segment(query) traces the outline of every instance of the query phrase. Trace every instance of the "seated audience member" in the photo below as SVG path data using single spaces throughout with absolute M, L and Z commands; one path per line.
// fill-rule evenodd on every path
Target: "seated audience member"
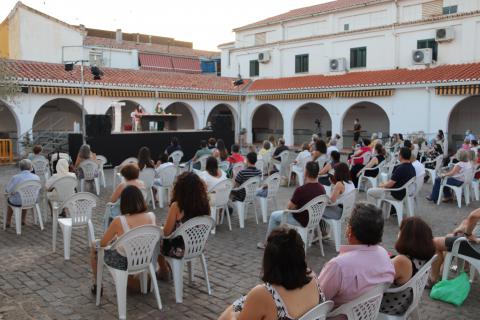
M 326 142 L 320 139 L 315 142 L 311 149 L 312 159 L 314 161 L 318 161 L 322 159 L 328 160 L 327 159 L 327 147 Z
M 307 266 L 303 241 L 300 236 L 294 229 L 279 228 L 272 231 L 268 238 L 263 258 L 262 269 L 262 279 L 264 283 L 256 286 L 245 296 L 236 301 L 220 316 L 219 320 L 233 320 L 237 319 L 244 320 L 279 319 L 297 319 L 319 304 L 325 301 L 324 295 L 315 280 L 315 275 Z
M 305 184 L 296 188 L 291 199 L 287 205 L 287 210 L 294 210 L 302 208 L 303 206 L 316 197 L 325 194 L 325 189 L 317 180 L 319 169 L 318 163 L 314 161 L 311 161 L 306 164 L 305 171 Z M 288 214 L 286 221 L 288 224 L 306 227 L 308 223 L 308 211 L 298 213 Z M 267 239 L 270 234 L 273 230 L 281 225 L 284 211 L 282 210 L 272 212 L 269 220 L 265 239 Z M 265 249 L 265 242 L 260 242 L 256 245 L 260 249 Z
M 231 147 L 231 154 L 227 159 L 227 161 L 231 164 L 239 163 L 243 163 L 245 160 L 243 156 L 239 153 L 240 149 L 240 146 L 237 144 L 233 144 Z
M 272 135 L 270 135 L 268 139 L 268 140 L 270 144 L 270 149 L 273 149 L 277 147 L 275 146 L 277 146 L 275 137 Z
M 160 172 L 164 169 L 171 166 L 175 166 L 174 162 L 169 161 L 168 156 L 166 154 L 162 154 L 164 155 L 161 155 L 159 160 L 157 161 L 155 170 L 156 176 L 154 183 L 155 186 L 161 186 L 163 185 L 162 181 L 162 177 L 160 176 Z
M 479 140 L 471 140 L 470 143 L 470 150 L 472 150 L 476 152 L 477 153 L 479 148 L 478 141 Z
M 465 150 L 469 150 L 470 148 L 470 140 L 467 138 L 465 138 L 463 143 L 461 149 Z
M 296 158 L 293 162 L 293 163 L 298 171 L 303 171 L 304 168 L 300 168 L 299 165 L 301 163 L 307 159 L 311 159 L 311 154 L 309 150 L 309 144 L 307 143 L 303 143 L 302 146 L 302 151 L 298 153 Z
M 140 148 L 137 158 L 138 160 L 138 166 L 141 172 L 144 168 L 155 168 L 155 166 L 154 162 L 151 157 L 151 153 L 149 148 L 144 146 L 145 147 Z
M 213 187 L 220 182 L 228 178 L 227 177 L 225 173 L 225 172 L 220 169 L 219 168 L 217 159 L 212 156 L 207 159 L 206 166 L 206 170 L 200 173 L 200 177 L 205 183 L 207 188 L 207 192 Z
M 417 161 L 417 156 L 415 156 L 412 152 L 411 159 L 411 163 L 415 170 L 416 176 L 418 178 L 422 175 L 426 176 L 425 175 L 426 171 L 425 172 L 425 167 L 418 159 Z
M 122 235 L 132 229 L 146 225 L 156 225 L 155 216 L 152 212 L 147 212 L 147 207 L 142 192 L 135 186 L 131 185 L 124 188 L 121 194 L 120 201 L 120 210 L 121 214 L 114 219 L 105 232 L 101 240 L 95 240 L 92 247 L 91 261 L 91 265 L 93 273 L 93 284 L 91 290 L 92 294 L 96 294 L 97 288 L 96 282 L 97 264 L 97 252 L 100 247 L 106 247 L 113 243 Z M 128 264 L 126 254 L 122 248 L 118 248 L 118 250 L 110 249 L 105 250 L 104 255 L 104 260 L 107 265 L 115 269 L 122 270 L 127 270 Z
M 371 177 L 377 177 L 379 173 L 379 169 L 369 170 L 364 170 L 375 167 L 385 160 L 385 156 L 386 152 L 382 145 L 380 144 L 376 144 L 374 150 L 374 154 L 373 156 L 367 164 L 357 173 L 355 177 L 352 177 L 352 180 L 357 187 L 358 185 L 358 181 L 360 176 L 364 171 L 364 176 Z
M 333 138 L 334 139 L 330 140 L 329 145 L 327 148 L 327 152 L 326 153 L 328 157 L 331 155 L 332 151 L 340 152 L 337 146 L 337 140 Z
M 72 177 L 76 179 L 76 177 L 75 173 L 69 172 L 69 164 L 67 160 L 63 159 L 59 159 L 57 162 L 56 167 L 56 173 L 54 174 L 46 181 L 45 188 L 47 191 L 47 199 L 50 201 L 57 201 L 57 191 L 53 186 L 58 180 L 64 177 L 68 176 Z
M 333 300 L 336 307 L 349 302 L 355 299 L 367 291 L 379 284 L 386 283 L 392 283 L 394 280 L 395 270 L 387 252 L 383 247 L 379 245 L 382 240 L 384 221 L 381 210 L 372 204 L 362 203 L 357 203 L 349 219 L 346 231 L 346 236 L 348 244 L 340 246 L 340 254 L 325 264 L 318 278 L 318 283 L 322 289 L 327 300 Z
M 263 147 L 259 150 L 258 156 L 263 157 L 268 153 L 269 153 L 271 149 L 271 145 L 269 141 L 265 140 L 263 143 Z
M 184 223 L 193 218 L 200 216 L 210 216 L 210 207 L 206 187 L 202 180 L 193 172 L 185 172 L 178 177 L 173 189 L 169 208 L 166 221 L 163 229 L 163 233 L 165 237 L 169 236 Z M 160 276 L 161 279 L 168 279 L 170 267 L 163 256 L 178 258 L 183 258 L 185 246 L 183 237 L 177 237 L 172 239 L 165 238 L 162 240 L 161 247 L 162 256 L 159 256 Z
M 273 159 L 280 161 L 280 154 L 284 151 L 290 150 L 289 149 L 285 144 L 285 142 L 284 138 L 279 138 L 278 141 L 278 145 L 273 154 Z
M 43 147 L 40 145 L 35 145 L 32 150 L 33 152 L 28 155 L 28 160 L 32 161 L 38 158 L 45 159 L 46 159 L 45 156 L 42 155 Z
M 212 137 L 208 139 L 208 149 L 212 150 L 216 148 L 216 139 Z
M 89 145 L 85 144 L 80 147 L 74 166 L 76 170 L 77 176 L 81 179 L 84 177 L 83 172 L 80 167 L 80 165 L 83 161 L 88 160 L 96 160 L 96 154 L 92 152 Z
M 212 154 L 212 150 L 209 149 L 207 145 L 207 141 L 203 140 L 200 143 L 200 149 L 196 151 L 195 155 L 193 159 L 194 163 L 196 161 L 203 156 L 210 155 Z
M 8 203 L 7 210 L 6 227 L 9 228 L 10 227 L 13 213 L 13 209 L 9 205 L 16 207 L 21 207 L 22 203 L 21 197 L 19 193 L 14 191 L 17 186 L 25 182 L 30 181 L 40 181 L 40 178 L 36 175 L 32 173 L 32 169 L 33 169 L 31 161 L 27 159 L 24 159 L 19 162 L 20 173 L 12 177 L 7 184 L 5 190 L 5 194 Z M 22 225 L 25 225 L 26 214 L 26 210 L 22 210 Z
M 382 190 L 386 188 L 388 189 L 392 188 L 395 189 L 400 188 L 411 179 L 415 177 L 416 175 L 415 169 L 410 162 L 411 155 L 411 151 L 407 148 L 404 147 L 400 149 L 399 158 L 400 164 L 394 168 L 391 178 L 387 181 L 383 183 L 379 184 L 379 188 L 372 188 L 367 191 L 367 198 L 370 203 L 373 200 L 377 200 L 384 197 L 385 190 Z M 398 191 L 391 191 L 391 195 L 394 199 L 399 200 L 403 200 L 406 194 L 405 190 Z
M 337 151 L 333 151 L 330 155 L 330 159 L 319 172 L 319 181 L 322 185 L 326 186 L 330 186 L 332 184 L 331 183 L 330 179 L 332 175 L 331 173 L 334 169 L 336 165 L 340 163 L 340 153 Z
M 261 177 L 261 171 L 255 167 L 257 160 L 257 154 L 252 152 L 247 154 L 247 164 L 246 168 L 238 172 L 235 178 L 235 187 L 238 187 L 248 180 L 253 177 Z M 240 190 L 235 190 L 231 192 L 232 197 L 234 201 L 243 201 L 245 198 L 245 190 L 244 189 Z
M 345 195 L 355 190 L 355 186 L 350 180 L 349 169 L 347 163 L 338 163 L 334 168 L 334 174 L 331 179 L 333 186 L 332 191 L 329 197 L 329 203 L 334 205 L 327 206 L 324 212 L 323 218 L 328 219 L 333 219 L 338 220 L 341 218 L 343 207 L 340 206 Z
M 227 149 L 223 140 L 222 139 L 218 139 L 216 142 L 216 147 L 213 152 L 212 155 L 217 159 L 220 161 L 226 161 L 229 155 Z
M 351 176 L 351 179 L 354 183 L 356 188 L 358 185 L 358 179 L 357 175 L 364 167 L 367 163 L 364 163 L 364 160 L 363 155 L 368 152 L 372 152 L 372 150 L 369 146 L 371 141 L 367 138 L 363 138 L 363 145 L 354 152 L 351 159 L 348 159 L 350 163 L 353 162 L 352 165 L 350 172 Z
M 170 145 L 166 148 L 165 153 L 168 157 L 169 156 L 174 152 L 177 151 L 181 151 L 182 149 L 180 145 L 179 144 L 178 138 L 174 136 L 171 139 Z
M 446 178 L 449 185 L 460 186 L 462 185 L 465 179 L 465 174 L 470 170 L 472 170 L 472 165 L 468 157 L 468 151 L 461 149 L 457 153 L 456 158 L 458 161 L 451 170 L 443 174 L 439 174 L 435 180 L 430 196 L 427 196 L 427 200 L 437 202 L 439 195 L 440 188 L 442 179 Z M 443 188 L 444 198 L 443 202 L 448 202 L 452 200 L 451 188 Z
M 480 260 L 480 207 L 471 212 L 466 219 L 462 221 L 458 227 L 454 230 L 452 234 L 449 234 L 445 237 L 435 237 L 434 240 L 437 257 L 436 261 L 433 262 L 429 284 L 429 288 L 438 281 L 441 275 L 440 273 L 444 259 L 444 254 L 447 252 L 451 252 L 454 242 L 460 237 L 465 237 L 468 241 L 461 243 L 459 247 L 459 253 L 463 255 L 475 258 Z

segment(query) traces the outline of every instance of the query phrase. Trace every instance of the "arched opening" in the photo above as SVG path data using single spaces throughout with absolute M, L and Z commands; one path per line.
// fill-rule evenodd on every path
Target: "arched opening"
M 18 122 L 16 116 L 7 104 L 0 100 L 0 139 L 11 139 L 13 142 L 13 148 L 14 152 L 18 152 Z
M 177 128 L 180 130 L 191 129 L 195 129 L 195 121 L 193 112 L 190 107 L 186 103 L 180 102 L 176 102 L 171 104 L 165 108 L 165 113 L 179 114 L 177 122 Z
M 283 136 L 284 130 L 283 122 L 283 118 L 279 110 L 274 106 L 270 104 L 263 104 L 257 108 L 254 112 L 252 116 L 252 135 L 254 143 L 258 143 L 268 139 L 269 136 L 273 135 L 277 139 Z
M 122 131 L 131 131 L 132 129 L 132 119 L 131 115 L 133 111 L 134 112 L 136 108 L 139 103 L 129 100 L 122 100 L 117 102 L 121 105 L 121 127 L 120 127 Z M 110 115 L 112 122 L 112 128 L 114 128 L 114 121 L 115 123 L 114 114 L 114 108 L 110 107 L 105 114 Z
M 327 110 L 319 104 L 315 103 L 307 103 L 300 107 L 296 112 L 293 118 L 293 123 L 294 145 L 301 145 L 302 143 L 310 141 L 312 134 L 317 134 L 322 137 L 331 136 L 332 124 L 331 118 Z
M 448 119 L 448 127 L 449 149 L 456 150 L 461 146 L 464 139 L 466 130 L 472 130 L 473 134 L 478 136 L 480 133 L 478 130 L 478 125 L 480 122 L 480 95 L 468 97 L 460 101 L 452 110 Z
M 353 132 L 354 120 L 358 118 L 362 127 L 361 137 L 371 137 L 372 133 L 377 133 L 380 138 L 385 138 L 389 136 L 390 132 L 390 122 L 387 114 L 381 107 L 374 103 L 370 102 L 362 102 L 355 104 L 348 109 L 344 115 L 342 124 L 344 141 L 344 146 L 348 147 L 353 145 Z
M 207 124 L 210 123 L 213 127 L 217 127 L 227 131 L 235 131 L 236 119 L 232 111 L 231 107 L 226 104 L 220 104 L 215 106 L 212 110 L 208 116 L 207 120 Z
M 32 128 L 34 133 L 49 131 L 52 132 L 69 132 L 74 130 L 74 123 L 76 122 L 80 124 L 81 129 L 83 125 L 82 114 L 82 108 L 78 103 L 72 100 L 63 98 L 57 98 L 49 101 L 42 105 L 35 115 Z

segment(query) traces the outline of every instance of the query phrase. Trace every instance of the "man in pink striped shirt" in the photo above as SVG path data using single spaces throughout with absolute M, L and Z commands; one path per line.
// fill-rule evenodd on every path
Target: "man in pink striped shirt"
M 336 307 L 351 301 L 355 299 L 367 291 L 382 283 L 393 283 L 395 272 L 394 267 L 386 250 L 378 244 L 382 241 L 384 222 L 381 210 L 373 205 L 365 203 L 358 203 L 352 213 L 347 227 L 346 234 L 349 244 L 340 247 L 340 254 L 336 257 L 330 260 L 323 268 L 318 278 L 318 282 L 325 295 L 326 299 L 334 301 Z

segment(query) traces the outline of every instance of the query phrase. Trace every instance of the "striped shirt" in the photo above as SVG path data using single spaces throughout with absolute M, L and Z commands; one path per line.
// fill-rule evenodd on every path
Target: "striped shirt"
M 261 171 L 255 167 L 253 166 L 244 169 L 240 171 L 237 175 L 235 179 L 235 182 L 239 185 L 241 185 L 249 179 L 253 177 L 260 176 L 261 176 Z M 245 198 L 245 191 L 244 189 L 236 191 L 232 191 L 233 199 L 233 201 L 243 201 Z

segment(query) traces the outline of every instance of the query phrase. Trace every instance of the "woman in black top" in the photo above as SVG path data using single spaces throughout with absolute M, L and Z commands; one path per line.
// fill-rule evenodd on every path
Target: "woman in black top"
M 386 152 L 382 145 L 379 143 L 375 145 L 375 155 L 365 167 L 366 168 L 372 168 L 376 166 L 385 160 L 385 156 Z M 379 169 L 374 169 L 376 170 L 365 170 L 364 175 L 370 177 L 376 177 L 379 173 Z M 359 173 L 357 176 L 361 175 Z

